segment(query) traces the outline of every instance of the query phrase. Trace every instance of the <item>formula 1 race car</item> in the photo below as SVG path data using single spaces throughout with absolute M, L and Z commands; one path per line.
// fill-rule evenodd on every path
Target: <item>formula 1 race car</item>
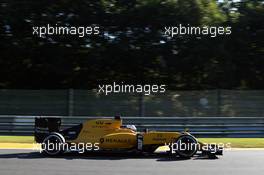
M 80 152 L 81 150 L 88 151 L 132 151 L 143 153 L 155 153 L 156 149 L 162 146 L 167 146 L 168 149 L 166 153 L 184 158 L 189 158 L 193 156 L 198 152 L 211 158 L 215 157 L 223 154 L 223 149 L 218 147 L 216 144 L 205 144 L 198 141 L 194 136 L 187 132 L 169 132 L 151 131 L 137 132 L 135 125 L 122 125 L 122 120 L 120 116 L 116 116 L 113 120 L 108 118 L 88 120 L 81 124 L 62 130 L 60 130 L 61 122 L 61 118 L 43 118 L 39 117 L 35 118 L 35 132 L 34 134 L 36 142 L 41 144 L 42 153 L 49 156 L 52 156 L 71 151 L 76 151 Z

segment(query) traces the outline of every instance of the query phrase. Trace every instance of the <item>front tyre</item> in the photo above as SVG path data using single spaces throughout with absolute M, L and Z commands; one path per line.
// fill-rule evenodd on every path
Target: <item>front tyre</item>
M 56 156 L 64 152 L 65 150 L 65 138 L 60 134 L 55 132 L 53 133 L 52 133 L 45 138 L 41 146 L 42 152 L 44 155 L 51 156 Z
M 172 148 L 175 152 L 178 155 L 182 158 L 190 158 L 194 155 L 195 155 L 198 149 L 198 142 L 195 137 L 194 137 L 191 135 L 183 135 L 176 139 L 177 140 L 173 143 L 173 147 Z

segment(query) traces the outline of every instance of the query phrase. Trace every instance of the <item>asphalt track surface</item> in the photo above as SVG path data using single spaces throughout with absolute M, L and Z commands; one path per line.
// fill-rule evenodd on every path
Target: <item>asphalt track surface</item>
M 195 157 L 191 159 L 185 160 L 173 157 L 169 157 L 164 155 L 153 155 L 145 156 L 147 155 L 115 154 L 106 155 L 106 154 L 68 154 L 61 157 L 51 158 L 44 157 L 37 152 L 34 152 L 30 150 L 0 150 L 0 175 L 51 175 L 55 174 L 62 175 L 137 175 L 157 175 L 155 174 L 162 175 L 176 174 L 183 175 L 244 175 L 263 174 L 264 170 L 264 151 L 259 150 L 251 151 L 226 151 L 223 157 L 219 157 L 218 159 L 209 159 L 202 157 Z

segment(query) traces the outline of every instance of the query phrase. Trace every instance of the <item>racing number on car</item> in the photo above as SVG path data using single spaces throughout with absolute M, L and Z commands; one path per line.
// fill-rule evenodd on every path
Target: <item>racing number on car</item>
M 99 125 L 103 125 L 105 123 L 102 121 L 96 121 L 96 124 Z
M 162 134 L 157 134 L 157 137 L 162 137 Z

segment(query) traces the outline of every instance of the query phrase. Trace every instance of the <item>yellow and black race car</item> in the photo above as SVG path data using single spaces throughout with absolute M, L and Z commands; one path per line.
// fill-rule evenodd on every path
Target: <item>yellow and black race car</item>
M 62 130 L 60 130 L 61 122 L 61 118 L 40 118 L 42 117 L 35 118 L 35 141 L 41 144 L 42 149 L 42 153 L 50 156 L 59 154 L 70 151 L 76 151 L 80 152 L 80 150 L 89 151 L 133 151 L 145 153 L 154 153 L 159 147 L 164 146 L 168 147 L 167 153 L 185 158 L 189 158 L 193 156 L 199 151 L 202 155 L 207 155 L 211 158 L 223 154 L 223 148 L 219 148 L 217 145 L 205 144 L 198 141 L 194 136 L 187 132 L 169 132 L 151 131 L 137 132 L 135 125 L 122 125 L 122 120 L 120 116 L 117 116 L 113 119 L 105 119 L 107 118 L 100 119 L 88 120 L 81 124 Z

